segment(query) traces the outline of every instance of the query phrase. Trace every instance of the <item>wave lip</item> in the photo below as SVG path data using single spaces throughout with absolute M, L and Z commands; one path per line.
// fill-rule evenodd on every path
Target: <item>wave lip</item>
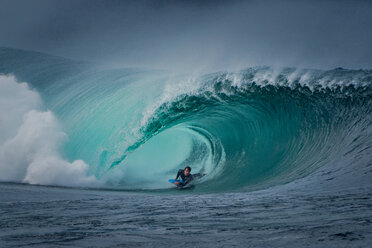
M 140 130 L 143 135 L 127 150 L 131 153 L 161 133 L 177 128 L 182 128 L 192 130 L 205 139 L 210 149 L 202 155 L 218 158 L 210 167 L 215 169 L 219 172 L 209 177 L 199 186 L 200 190 L 215 191 L 238 190 L 252 190 L 287 183 L 305 177 L 322 168 L 331 172 L 338 166 L 347 167 L 339 158 L 346 159 L 350 155 L 349 148 L 356 146 L 350 142 L 363 134 L 370 138 L 371 122 L 370 116 L 371 110 L 371 73 L 367 71 L 352 71 L 341 69 L 326 72 L 306 70 L 298 72 L 294 69 L 285 69 L 274 76 L 270 68 L 254 68 L 235 74 L 230 73 L 207 75 L 199 79 L 198 89 L 186 90 L 184 94 L 178 91 L 175 97 L 160 97 L 165 100 L 161 104 L 155 103 L 157 107 L 152 109 L 151 116 L 147 118 Z M 193 164 L 193 157 L 204 149 L 196 149 L 181 163 L 201 168 L 197 163 Z M 356 145 L 364 148 L 363 157 L 370 162 L 365 152 L 371 148 L 370 141 L 363 139 L 363 143 Z M 128 153 L 115 166 L 124 161 Z M 360 166 L 365 167 L 367 163 L 363 162 Z

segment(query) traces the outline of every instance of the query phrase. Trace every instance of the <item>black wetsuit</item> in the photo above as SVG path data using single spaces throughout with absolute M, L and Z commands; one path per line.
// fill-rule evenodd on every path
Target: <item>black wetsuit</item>
M 176 179 L 176 181 L 178 177 L 182 177 L 181 178 L 183 182 L 179 184 L 179 185 L 183 187 L 184 186 L 185 186 L 190 183 L 194 179 L 192 174 L 187 175 L 187 177 L 184 173 L 184 170 L 182 169 L 180 169 L 177 174 Z

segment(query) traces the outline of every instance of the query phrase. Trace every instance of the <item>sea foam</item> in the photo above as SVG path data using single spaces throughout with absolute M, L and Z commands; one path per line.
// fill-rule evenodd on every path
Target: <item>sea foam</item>
M 24 182 L 34 184 L 41 184 L 71 186 L 86 186 L 97 185 L 96 177 L 88 175 L 89 166 L 82 160 L 77 160 L 70 162 L 64 160 L 61 154 L 61 147 L 67 140 L 67 135 L 63 132 L 56 116 L 49 110 L 43 110 L 41 98 L 37 92 L 29 88 L 28 84 L 17 82 L 14 76 L 7 76 L 1 75 L 0 80 L 0 123 L 1 127 L 0 132 L 0 181 Z

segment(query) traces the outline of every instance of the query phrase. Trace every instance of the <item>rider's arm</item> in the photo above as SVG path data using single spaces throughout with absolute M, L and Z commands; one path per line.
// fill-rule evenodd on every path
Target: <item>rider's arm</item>
M 177 180 L 177 178 L 181 175 L 182 171 L 181 168 L 178 172 L 176 177 L 175 180 Z

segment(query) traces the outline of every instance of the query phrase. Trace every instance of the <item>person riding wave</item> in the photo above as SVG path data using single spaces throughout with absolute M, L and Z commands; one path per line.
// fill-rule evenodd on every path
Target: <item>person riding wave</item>
M 190 183 L 194 178 L 192 174 L 190 174 L 191 170 L 191 167 L 187 166 L 183 170 L 181 169 L 179 170 L 175 179 L 176 181 L 179 177 L 182 179 L 175 182 L 174 183 L 176 186 L 183 187 Z
M 179 170 L 175 179 L 170 179 L 170 182 L 175 184 L 176 186 L 181 187 L 190 186 L 192 181 L 193 181 L 202 177 L 206 175 L 205 174 L 199 173 L 194 174 L 190 174 L 191 170 L 191 167 L 187 166 L 183 169 L 179 169 Z M 179 178 L 180 178 L 180 180 L 176 180 Z

